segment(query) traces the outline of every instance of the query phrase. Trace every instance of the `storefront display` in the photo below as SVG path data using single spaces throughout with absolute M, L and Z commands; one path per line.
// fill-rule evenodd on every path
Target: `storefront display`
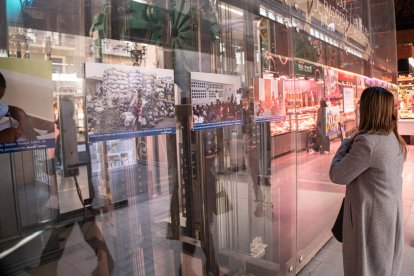
M 274 136 L 286 133 L 291 131 L 290 122 L 290 120 L 284 120 L 286 121 L 281 121 L 276 123 L 272 122 L 270 126 L 271 134 L 273 136 Z
M 0 145 L 0 153 L 6 153 L 54 147 L 55 141 L 53 117 L 53 90 L 51 66 L 50 61 L 7 58 L 0 58 L 0 71 L 5 80 L 4 89 L 0 95 L 1 102 L 0 107 L 0 126 L 1 130 Z
M 301 76 L 299 79 L 281 79 L 281 89 L 283 89 L 285 95 L 286 109 L 287 114 L 286 119 L 276 122 L 271 122 L 270 129 L 273 142 L 279 149 L 272 152 L 272 156 L 276 157 L 291 151 L 295 149 L 302 150 L 307 148 L 308 131 L 315 129 L 317 112 L 320 100 L 323 98 L 323 79 L 310 78 Z M 295 147 L 287 141 L 290 133 L 294 133 L 298 133 Z M 321 68 L 308 65 L 313 69 L 308 73 L 315 77 L 315 71 L 323 70 Z M 303 64 L 300 66 L 308 66 Z
M 398 130 L 400 135 L 410 136 L 414 135 L 414 84 L 413 86 L 414 80 L 411 75 L 401 75 L 398 79 L 399 84 L 397 89 L 398 101 L 398 113 L 399 117 L 398 124 Z M 393 90 L 395 91 L 395 87 Z
M 242 97 L 241 76 L 222 75 L 197 72 L 191 72 L 191 89 L 194 130 L 222 127 L 242 124 Z
M 293 79 L 289 80 L 283 80 L 283 89 L 285 94 L 286 108 L 287 114 L 299 113 L 316 112 L 318 103 L 323 96 L 323 86 L 321 81 L 300 79 L 296 80 Z
M 414 119 L 414 115 L 413 111 L 414 107 L 414 92 L 413 85 L 400 85 L 399 88 L 398 101 L 399 99 L 399 117 L 402 119 L 406 119 L 411 118 L 409 119 Z
M 87 63 L 85 66 L 87 110 L 89 140 L 94 141 L 111 140 L 116 139 L 171 133 L 175 133 L 175 116 L 173 71 L 164 69 L 146 68 L 108 64 Z

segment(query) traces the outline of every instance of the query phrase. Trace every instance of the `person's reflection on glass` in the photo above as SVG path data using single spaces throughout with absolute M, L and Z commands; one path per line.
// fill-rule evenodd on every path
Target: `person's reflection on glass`
M 70 236 L 74 234 L 74 230 L 78 224 L 84 240 L 94 252 L 97 259 L 97 267 L 92 271 L 91 275 L 109 275 L 114 270 L 115 264 L 101 231 L 97 225 L 94 216 L 76 223 L 72 223 L 67 225 L 54 227 L 51 231 L 48 242 L 42 252 L 40 264 L 50 262 L 48 266 L 51 272 L 57 272 L 53 275 L 58 275 L 58 265 L 59 261 L 52 262 L 49 261 L 52 254 L 59 260 L 65 260 L 64 254 L 65 250 L 70 251 L 73 249 L 75 254 L 80 254 L 75 250 L 86 250 L 82 247 L 74 246 L 67 245 Z
M 56 138 L 54 155 L 55 155 L 56 164 L 56 168 L 59 169 L 61 168 L 62 164 L 61 145 L 60 129 L 58 104 L 56 103 L 58 102 L 54 102 L 53 106 L 54 120 L 55 136 Z
M 61 129 L 59 136 L 60 146 L 63 150 L 63 160 L 60 160 L 66 172 L 62 175 L 65 178 L 73 177 L 80 201 L 83 207 L 84 217 L 75 223 L 65 224 L 56 226 L 51 229 L 49 240 L 42 252 L 41 263 L 50 261 L 51 253 L 56 253 L 58 259 L 65 259 L 64 251 L 68 250 L 73 250 L 75 254 L 81 254 L 77 250 L 81 251 L 85 249 L 84 247 L 73 247 L 68 244 L 69 237 L 75 234 L 74 229 L 79 225 L 80 231 L 83 237 L 75 237 L 74 240 L 84 240 L 93 251 L 97 259 L 97 267 L 92 271 L 92 275 L 109 275 L 114 268 L 114 261 L 107 246 L 103 235 L 96 223 L 94 212 L 86 207 L 82 195 L 82 191 L 79 187 L 77 178 L 80 162 L 77 150 L 78 145 L 76 136 L 77 126 L 74 119 L 75 111 L 75 104 L 70 98 L 62 98 L 59 105 L 61 117 L 55 117 L 56 123 Z M 51 262 L 50 266 L 52 270 L 58 272 L 57 269 L 58 262 Z M 57 113 L 57 105 L 54 105 L 55 116 Z M 55 157 L 60 158 L 60 154 L 55 152 Z M 88 195 L 93 199 L 93 195 Z
M 259 177 L 257 167 L 251 162 L 257 162 L 256 158 L 252 158 L 253 147 L 251 142 L 252 138 L 252 125 L 254 122 L 254 104 L 250 98 L 253 92 L 253 88 L 249 88 L 246 92 L 244 99 L 243 108 L 243 141 L 245 166 L 248 174 L 251 178 L 254 195 L 254 200 L 257 204 L 255 214 L 257 216 L 262 216 L 262 207 L 259 203 L 263 202 L 263 195 L 261 187 L 259 185 Z

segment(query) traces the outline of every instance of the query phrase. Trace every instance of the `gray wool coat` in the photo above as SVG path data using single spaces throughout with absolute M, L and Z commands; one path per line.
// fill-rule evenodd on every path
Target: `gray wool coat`
M 399 275 L 402 262 L 403 238 L 402 187 L 402 175 L 404 156 L 395 135 L 392 133 L 387 136 L 368 134 L 358 134 L 348 154 L 346 139 L 341 145 L 333 159 L 329 173 L 332 182 L 346 185 L 346 192 L 344 210 L 343 233 L 343 260 L 345 276 L 384 276 Z

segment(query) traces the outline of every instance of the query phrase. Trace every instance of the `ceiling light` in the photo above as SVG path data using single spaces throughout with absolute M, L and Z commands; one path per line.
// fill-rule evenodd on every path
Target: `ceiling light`
M 227 10 L 235 14 L 235 15 L 242 16 L 243 16 L 244 13 L 240 11 L 233 8 L 228 7 L 222 4 L 220 4 L 220 8 L 226 10 Z

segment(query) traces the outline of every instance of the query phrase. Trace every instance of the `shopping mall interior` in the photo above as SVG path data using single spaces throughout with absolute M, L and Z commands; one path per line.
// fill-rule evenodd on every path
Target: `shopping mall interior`
M 402 276 L 414 275 L 414 31 L 414 1 L 390 0 L 240 0 L 0 0 L 0 71 L 5 81 L 0 80 L 0 144 L 0 275 L 166 275 L 170 276 L 221 275 L 309 275 L 322 276 L 343 275 L 342 245 L 334 239 L 331 231 L 344 197 L 345 186 L 333 184 L 329 177 L 330 163 L 342 141 L 358 130 L 360 114 L 359 101 L 363 90 L 373 86 L 382 87 L 393 93 L 398 113 L 398 128 L 409 149 L 403 172 L 404 248 Z M 11 110 L 18 110 L 21 117 L 14 117 Z M 19 128 L 19 132 L 3 132 Z

